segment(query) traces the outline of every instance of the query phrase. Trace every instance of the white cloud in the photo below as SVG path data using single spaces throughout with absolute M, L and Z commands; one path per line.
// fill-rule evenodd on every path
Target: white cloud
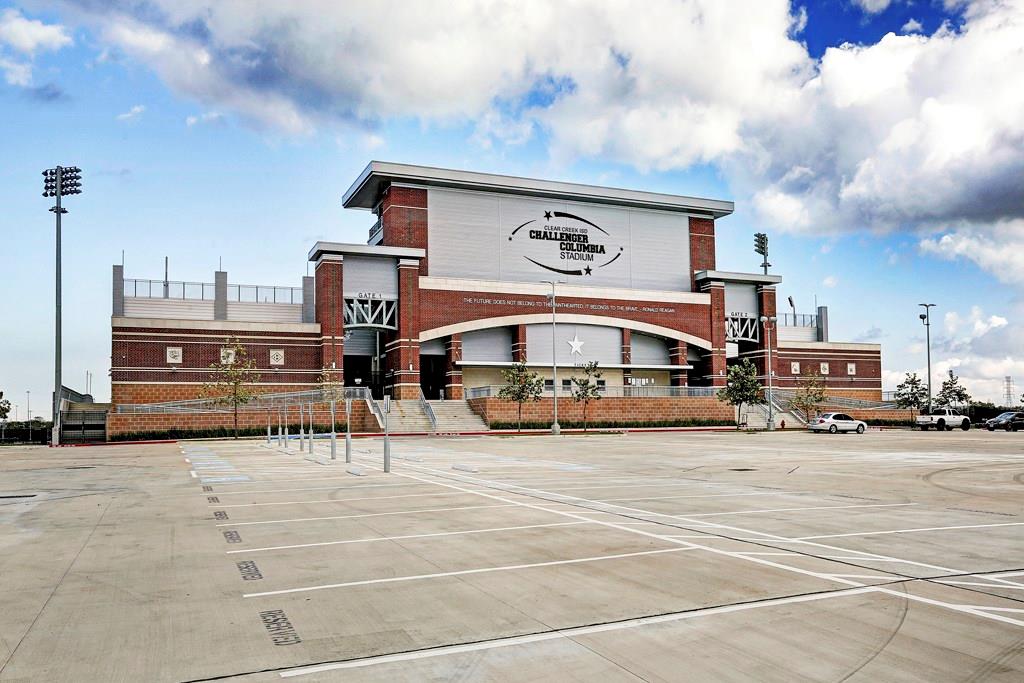
M 198 124 L 219 124 L 224 122 L 224 115 L 218 112 L 210 111 L 197 116 L 191 115 L 186 117 L 186 124 L 188 127 L 192 127 Z
M 95 24 L 106 48 L 152 67 L 171 88 L 212 110 L 232 112 L 258 127 L 302 135 L 331 124 L 364 132 L 392 119 L 415 119 L 425 126 L 465 125 L 473 130 L 471 142 L 481 147 L 518 145 L 541 135 L 556 165 L 590 157 L 646 169 L 676 169 L 702 163 L 713 164 L 765 228 L 807 233 L 903 230 L 977 238 L 997 222 L 1024 218 L 1024 90 L 1018 83 L 1023 69 L 1024 0 L 978 1 L 964 9 L 962 27 L 944 26 L 931 35 L 890 33 L 873 44 L 831 46 L 819 60 L 811 57 L 799 38 L 806 14 L 784 0 L 651 0 L 641 13 L 627 3 L 534 3 L 466 1 L 444 7 L 387 0 L 348 3 L 212 2 L 208 0 L 96 3 L 79 0 L 80 13 Z M 888 2 L 862 0 L 864 11 L 879 12 Z M 572 26 L 552 38 L 553 27 Z
M 833 288 L 837 286 L 839 282 L 837 277 L 833 275 L 830 275 L 825 277 L 822 281 L 822 285 L 827 288 Z
M 901 32 L 906 33 L 920 33 L 923 29 L 923 25 L 917 20 L 911 17 L 901 28 Z
M 64 26 L 54 24 L 48 25 L 36 20 L 27 19 L 16 9 L 5 9 L 0 14 L 0 42 L 30 57 L 40 50 L 58 50 L 74 43 Z
M 888 8 L 891 3 L 891 0 L 853 0 L 853 3 L 866 13 L 871 14 L 876 14 L 881 12 Z
M 950 232 L 920 240 L 919 246 L 922 251 L 948 260 L 963 259 L 969 260 L 1007 284 L 1024 285 L 1024 219 L 1003 220 L 986 226 L 965 225 Z
M 129 121 L 138 118 L 147 108 L 143 105 L 134 105 L 126 112 L 117 115 L 116 119 L 120 121 Z
M 12 60 L 0 56 L 0 71 L 3 72 L 5 81 L 10 85 L 14 85 L 24 87 L 30 86 L 32 81 L 32 69 L 31 64 Z

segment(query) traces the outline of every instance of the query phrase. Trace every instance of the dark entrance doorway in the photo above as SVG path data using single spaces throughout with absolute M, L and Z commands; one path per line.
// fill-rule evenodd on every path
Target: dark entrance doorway
M 420 355 L 420 378 L 421 388 L 426 399 L 435 400 L 444 397 L 446 367 L 446 360 L 444 355 Z
M 374 399 L 382 399 L 384 394 L 383 373 L 373 370 L 372 356 L 356 355 L 344 355 L 344 382 L 346 386 L 361 386 L 368 387 Z

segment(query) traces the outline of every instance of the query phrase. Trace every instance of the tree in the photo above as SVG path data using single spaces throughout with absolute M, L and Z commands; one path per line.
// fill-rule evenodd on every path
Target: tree
M 325 367 L 317 380 L 320 388 L 322 400 L 330 405 L 332 425 L 332 434 L 336 431 L 335 421 L 336 403 L 344 399 L 344 390 L 342 372 L 334 367 Z
M 802 411 L 805 416 L 805 421 L 809 423 L 811 419 L 811 413 L 816 411 L 817 407 L 825 401 L 825 389 L 821 375 L 811 370 L 807 370 L 797 382 L 797 387 L 793 396 L 789 401 L 789 408 Z
M 741 412 L 743 404 L 750 404 L 759 405 L 764 403 L 761 384 L 759 380 L 756 366 L 748 359 L 744 359 L 741 363 L 729 367 L 725 387 L 718 392 L 718 399 L 737 407 Z M 737 421 L 737 429 L 739 429 L 739 421 Z
M 231 406 L 234 414 L 234 438 L 238 440 L 238 409 L 252 401 L 258 395 L 251 386 L 260 380 L 260 375 L 255 371 L 256 363 L 247 357 L 247 350 L 235 336 L 225 340 L 225 347 L 221 348 L 220 361 L 210 365 L 211 372 L 210 381 L 203 386 L 202 394 L 216 404 Z
M 498 394 L 500 398 L 516 402 L 518 410 L 518 431 L 521 431 L 522 413 L 523 403 L 540 401 L 544 387 L 544 381 L 537 373 L 530 370 L 523 361 L 501 371 L 506 384 L 501 388 Z
M 959 377 L 954 374 L 952 370 L 949 370 L 947 379 L 943 381 L 941 388 L 936 398 L 936 403 L 941 406 L 961 406 L 969 404 L 971 397 L 965 388 L 959 384 Z
M 928 393 L 927 387 L 923 381 L 918 377 L 916 373 L 906 373 L 905 380 L 896 386 L 895 398 L 898 407 L 918 410 L 927 403 Z
M 587 409 L 590 401 L 602 399 L 597 381 L 602 377 L 602 373 L 598 368 L 598 361 L 590 361 L 579 368 L 583 373 L 582 377 L 571 376 L 572 398 L 574 402 L 583 403 L 583 413 L 584 431 L 587 431 Z
M 9 415 L 11 406 L 9 400 L 3 399 L 4 393 L 0 390 L 0 420 L 5 420 Z

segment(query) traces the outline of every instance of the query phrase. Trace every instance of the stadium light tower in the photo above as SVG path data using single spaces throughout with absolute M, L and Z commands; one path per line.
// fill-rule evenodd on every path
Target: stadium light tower
M 55 361 L 52 430 L 52 445 L 59 445 L 60 429 L 60 406 L 62 382 L 61 325 L 62 318 L 61 309 L 61 216 L 68 211 L 61 206 L 62 197 L 68 195 L 76 195 L 81 193 L 81 170 L 77 167 L 67 167 L 57 166 L 42 172 L 44 179 L 44 197 L 55 197 L 55 205 L 48 210 L 55 213 L 56 224 L 55 261 Z
M 768 275 L 768 269 L 771 265 L 768 260 L 768 236 L 764 233 L 755 233 L 755 252 L 763 257 L 763 261 L 761 265 L 763 269 L 764 274 Z

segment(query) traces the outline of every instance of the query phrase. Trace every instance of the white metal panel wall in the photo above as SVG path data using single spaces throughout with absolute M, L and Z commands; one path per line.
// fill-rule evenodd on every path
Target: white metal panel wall
M 633 332 L 631 336 L 631 364 L 656 365 L 670 365 L 669 347 L 665 339 Z
M 796 341 L 813 342 L 817 341 L 817 327 L 778 326 L 778 341 Z
M 421 342 L 419 349 L 421 355 L 446 355 L 445 342 L 443 338 L 438 338 Z
M 688 217 L 684 215 L 649 211 L 631 210 L 630 215 L 630 242 L 627 255 L 630 259 L 631 283 L 632 288 L 678 291 L 687 291 L 691 290 L 690 269 L 689 226 Z
M 370 329 L 354 329 L 347 332 L 350 335 L 344 340 L 343 355 L 373 356 L 377 351 L 376 337 L 377 331 Z
M 557 324 L 556 343 L 557 363 L 570 366 L 597 360 L 601 364 L 621 364 L 622 334 L 620 328 L 592 325 Z M 530 324 L 526 328 L 527 344 L 527 358 L 530 363 L 550 363 L 552 358 L 552 337 L 550 324 Z M 573 354 L 569 341 L 575 338 L 582 342 L 581 354 Z
M 555 276 L 576 284 L 675 291 L 690 291 L 690 277 L 688 216 L 680 214 L 585 203 L 498 195 L 489 193 L 430 188 L 428 192 L 428 242 L 431 276 L 530 282 L 534 282 Z M 578 259 L 573 249 L 563 249 L 561 240 L 530 237 L 530 230 L 546 231 L 557 235 L 570 230 L 584 236 L 588 245 L 600 246 L 604 251 L 586 252 Z M 576 216 L 581 220 L 554 215 L 559 212 Z
M 168 319 L 201 320 L 214 320 L 214 301 L 193 300 L 140 298 L 126 297 L 124 305 L 124 317 Z
M 499 202 L 497 196 L 459 192 L 453 192 L 430 189 L 428 193 L 428 234 L 429 266 L 431 275 L 452 276 L 475 279 L 499 279 L 499 259 L 498 242 Z
M 725 283 L 725 309 L 726 315 L 731 315 L 734 313 L 742 313 L 754 317 L 759 316 L 759 310 L 755 285 L 740 284 L 734 283 Z
M 493 362 L 512 362 L 512 342 L 511 329 L 504 327 L 498 327 L 468 332 L 462 334 L 462 362 L 482 361 Z
M 302 322 L 302 304 L 262 303 L 240 302 L 227 302 L 227 320 L 232 321 L 297 323 Z
M 368 293 L 378 295 L 384 298 L 398 298 L 398 285 L 397 264 L 395 258 L 385 257 L 372 257 L 345 255 L 343 263 L 343 288 L 345 297 L 356 297 L 361 293 Z

